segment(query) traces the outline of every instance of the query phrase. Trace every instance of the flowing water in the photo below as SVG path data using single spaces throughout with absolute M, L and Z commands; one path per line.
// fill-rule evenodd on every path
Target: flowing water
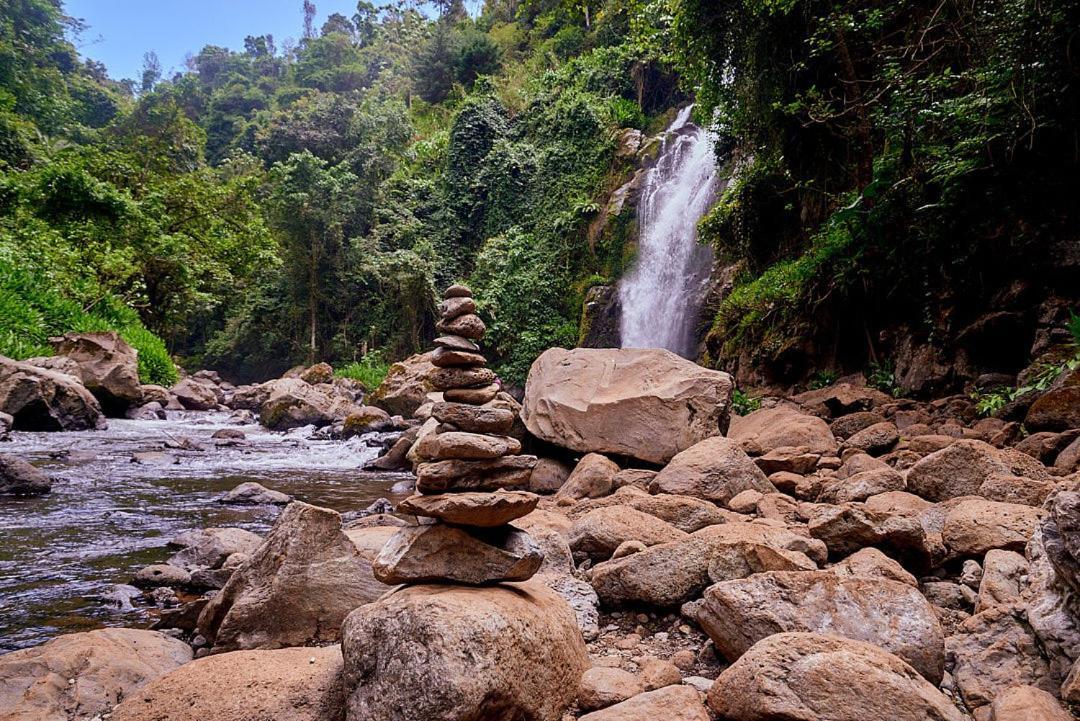
M 0 444 L 0 453 L 10 453 L 38 465 L 53 478 L 53 492 L 38 498 L 0 497 L 0 653 L 40 643 L 58 634 L 112 625 L 138 626 L 147 624 L 153 609 L 118 599 L 135 571 L 146 565 L 164 561 L 171 553 L 164 544 L 181 531 L 214 526 L 236 526 L 263 534 L 281 511 L 271 506 L 227 506 L 216 499 L 241 482 L 253 480 L 307 502 L 344 511 L 361 510 L 380 497 L 398 499 L 411 475 L 365 472 L 359 468 L 379 454 L 380 433 L 343 441 L 321 440 L 309 428 L 274 434 L 257 425 L 235 425 L 226 413 L 171 412 L 165 421 L 111 420 L 107 431 L 68 433 L 12 433 L 11 441 Z M 159 450 L 187 439 L 207 450 L 164 450 L 179 462 L 162 466 L 132 463 L 133 452 Z M 247 441 L 233 447 L 215 447 L 210 434 L 225 427 L 244 430 Z
M 639 240 L 638 260 L 634 268 L 620 283 L 621 318 L 620 327 L 623 348 L 665 348 L 685 357 L 694 356 L 696 328 L 712 265 L 712 249 L 697 242 L 697 223 L 714 201 L 717 181 L 717 166 L 712 135 L 690 122 L 691 105 L 682 110 L 666 132 L 656 165 L 648 171 L 638 206 Z

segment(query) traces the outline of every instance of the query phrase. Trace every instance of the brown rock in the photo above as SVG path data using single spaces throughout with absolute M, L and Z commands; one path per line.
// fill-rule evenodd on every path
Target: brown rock
M 497 382 L 490 385 L 477 388 L 450 388 L 443 393 L 445 401 L 473 405 L 483 405 L 495 400 L 500 391 L 500 386 Z
M 985 442 L 974 440 L 958 440 L 950 445 L 921 459 L 908 471 L 907 482 L 910 491 L 931 501 L 940 501 L 962 496 L 979 494 L 980 488 L 992 475 L 999 474 L 1025 477 L 1037 481 L 1049 480 L 1050 476 L 1042 465 L 1029 456 L 1011 449 L 997 449 Z
M 255 651 L 238 651 L 206 657 L 185 665 L 138 690 L 114 711 L 110 721 L 268 721 L 275 719 L 294 721 L 332 721 L 339 718 L 345 703 L 345 693 L 341 678 L 343 664 L 340 646 L 319 648 L 297 648 Z
M 468 339 L 475 340 L 482 339 L 487 328 L 480 317 L 474 314 L 464 314 L 448 320 L 440 320 L 436 325 L 436 330 L 440 333 L 460 336 Z
M 828 424 L 835 438 L 845 439 L 866 428 L 886 420 L 884 416 L 872 411 L 858 411 L 840 417 Z
M 412 586 L 395 590 L 374 603 L 356 609 L 346 621 L 343 634 L 346 686 L 349 693 L 346 721 L 418 721 L 422 719 L 449 721 L 477 721 L 481 719 L 529 719 L 533 721 L 560 721 L 564 711 L 578 695 L 579 681 L 590 662 L 572 611 L 562 598 L 535 580 L 527 583 L 481 588 L 454 586 Z
M 565 483 L 556 494 L 556 498 L 578 499 L 587 498 L 597 498 L 610 494 L 613 489 L 613 479 L 619 471 L 619 466 L 603 455 L 595 453 L 591 453 L 584 456 L 577 464 Z
M 996 697 L 992 705 L 991 721 L 1071 721 L 1072 717 L 1053 696 L 1041 689 L 1031 686 L 1013 686 Z
M 557 492 L 565 483 L 573 470 L 568 465 L 558 460 L 547 458 L 540 458 L 535 465 L 529 478 L 528 485 L 529 490 L 535 493 L 549 494 Z
M 826 570 L 758 573 L 749 577 L 717 583 L 706 590 L 703 599 L 683 606 L 683 614 L 695 620 L 711 638 L 717 649 L 728 661 L 733 662 L 760 640 L 774 634 L 795 631 L 833 634 L 874 644 L 901 657 L 934 684 L 940 683 L 944 668 L 944 638 L 934 610 L 916 587 L 880 578 L 843 577 Z
M 896 581 L 917 588 L 919 583 L 916 578 L 905 570 L 899 563 L 874 548 L 865 548 L 852 554 L 839 563 L 827 568 L 830 572 L 845 577 L 879 578 Z
M 492 384 L 496 377 L 493 371 L 484 367 L 437 367 L 429 375 L 429 381 L 434 389 L 438 391 L 444 391 L 452 389 L 481 388 Z
M 475 301 L 470 297 L 462 296 L 460 297 L 450 297 L 441 302 L 438 307 L 438 311 L 441 318 L 445 321 L 453 319 L 466 314 L 475 314 L 477 309 Z
M 622 669 L 594 666 L 584 673 L 581 680 L 578 701 L 579 708 L 585 712 L 604 708 L 623 701 L 643 692 L 645 688 L 636 675 Z
M 1043 513 L 1041 509 L 1028 506 L 975 499 L 965 499 L 958 502 L 948 510 L 942 532 L 945 545 L 953 556 L 981 556 L 991 549 L 1022 551 L 1031 537 Z
M 68 375 L 22 363 L 0 356 L 0 411 L 13 417 L 12 429 L 32 431 L 69 431 L 103 429 L 107 424 L 98 401 L 81 383 L 78 379 Z
M 389 585 L 404 583 L 440 583 L 445 582 L 478 585 L 507 581 L 523 581 L 533 577 L 543 561 L 543 555 L 528 534 L 510 526 L 491 529 L 470 530 L 441 524 L 401 528 L 387 543 L 372 564 L 375 578 Z
M 480 349 L 479 345 L 469 339 L 454 335 L 445 335 L 436 337 L 433 343 L 436 347 L 441 348 L 472 353 L 479 353 Z
M 309 367 L 300 373 L 299 378 L 304 381 L 312 385 L 324 383 L 331 383 L 334 378 L 334 372 L 332 367 L 327 363 L 318 363 Z
M 6 721 L 68 721 L 75 718 L 87 719 L 104 714 L 149 682 L 192 660 L 192 650 L 187 644 L 154 631 L 119 628 L 111 628 L 59 636 L 42 645 L 0 655 L 0 716 Z
M 481 367 L 486 366 L 487 360 L 482 354 L 437 347 L 432 354 L 432 364 L 438 368 L 471 367 Z
M 658 518 L 626 506 L 613 505 L 592 510 L 576 519 L 568 537 L 569 546 L 576 553 L 585 555 L 596 561 L 608 559 L 621 544 L 627 541 L 638 541 L 648 546 L 685 539 L 689 535 Z
M 770 636 L 756 644 L 718 677 L 708 694 L 708 703 L 722 721 L 964 721 L 964 717 L 947 698 L 913 668 L 894 655 L 872 644 L 841 637 L 806 633 L 784 633 Z
M 978 590 L 978 600 L 974 612 L 979 613 L 994 607 L 1014 604 L 1020 600 L 1022 591 L 1026 586 L 1026 578 L 1029 573 L 1028 561 L 1021 554 L 1006 550 L 992 549 L 986 553 L 983 563 L 983 574 Z
M 807 451 L 821 455 L 835 454 L 838 446 L 827 424 L 820 418 L 803 413 L 791 406 L 779 406 L 769 409 L 761 409 L 733 420 L 728 437 L 738 442 L 745 449 L 755 451 L 754 455 L 762 455 L 773 449 L 784 447 L 805 447 Z
M 445 289 L 443 296 L 444 299 L 457 298 L 461 297 L 472 298 L 472 291 L 467 286 L 460 284 L 453 284 Z
M 724 523 L 727 519 L 725 512 L 713 503 L 692 497 L 667 494 L 650 495 L 632 486 L 624 486 L 611 495 L 603 498 L 582 500 L 570 510 L 571 517 L 577 517 L 598 508 L 619 505 L 623 505 L 660 518 L 680 530 L 690 533 L 708 526 Z
M 1024 420 L 1024 425 L 1031 431 L 1064 431 L 1070 429 L 1080 428 L 1080 367 L 1065 372 L 1055 380 L 1050 389 L 1043 394 L 1032 403 Z
M 143 403 L 143 394 L 138 375 L 138 353 L 114 331 L 85 333 L 67 333 L 62 336 L 48 339 L 55 353 L 73 360 L 77 365 L 77 375 L 84 385 L 99 401 L 106 414 L 118 415 L 128 408 Z
M 449 424 L 464 432 L 506 435 L 513 425 L 514 417 L 512 411 L 496 408 L 474 406 L 460 403 L 438 402 L 432 408 L 432 416 L 442 423 Z
M 416 456 L 426 460 L 482 460 L 495 459 L 519 453 L 521 449 L 520 443 L 515 439 L 483 434 L 459 432 L 432 433 L 417 441 Z
M 431 352 L 412 356 L 402 361 L 391 365 L 383 381 L 365 401 L 382 408 L 391 414 L 398 415 L 408 418 L 425 402 L 427 394 L 432 390 L 428 377 L 435 367 L 431 362 Z
M 702 701 L 699 692 L 688 686 L 674 685 L 639 694 L 614 706 L 582 716 L 580 721 L 662 721 L 709 721 L 709 715 Z
M 480 493 L 472 492 L 430 495 L 416 495 L 406 499 L 397 505 L 397 512 L 419 516 L 437 518 L 447 523 L 483 527 L 494 527 L 503 525 L 530 513 L 537 505 L 539 497 L 534 494 L 520 491 L 506 491 L 501 489 L 493 493 Z
M 973 710 L 990 704 L 996 696 L 1013 686 L 1023 684 L 1053 690 L 1055 685 L 1048 665 L 1041 653 L 1038 640 L 1027 621 L 1021 609 L 1015 606 L 999 606 L 972 616 L 961 624 L 957 633 L 946 639 L 946 651 L 949 658 L 955 685 L 967 706 Z
M 875 547 L 885 550 L 895 557 L 922 567 L 928 566 L 933 554 L 933 548 L 927 537 L 927 533 L 917 516 L 890 513 L 874 510 L 871 506 L 852 503 L 846 503 L 839 506 L 820 506 L 814 510 L 808 524 L 808 529 L 811 536 L 824 542 L 832 555 L 843 556 L 867 547 Z
M 681 451 L 706 438 L 721 434 L 728 422 L 733 385 L 729 375 L 704 368 L 661 349 L 581 349 L 550 349 L 539 357 L 530 371 L 522 417 L 530 432 L 543 440 L 583 453 L 594 452 L 628 456 L 652 463 L 665 463 Z
M 653 657 L 646 657 L 639 662 L 640 671 L 639 675 L 647 691 L 654 690 L 682 682 L 682 677 L 678 667 L 671 662 Z
M 835 418 L 846 417 L 868 411 L 890 403 L 894 400 L 885 393 L 869 387 L 845 382 L 839 382 L 824 388 L 812 390 L 793 396 L 792 400 L 801 405 L 812 414 L 825 418 Z
M 775 488 L 764 474 L 732 439 L 721 437 L 713 437 L 700 442 L 676 455 L 664 469 L 659 472 L 651 485 L 651 490 L 655 492 L 690 496 L 725 505 L 733 496 L 745 490 L 754 490 L 764 493 L 775 492 Z
M 295 501 L 285 508 L 265 540 L 244 564 L 235 569 L 224 588 L 211 599 L 199 618 L 198 631 L 219 651 L 260 648 L 267 649 L 337 641 L 341 621 L 356 606 L 372 601 L 386 590 L 372 576 L 372 567 L 341 529 L 341 516 L 334 511 Z
M 872 496 L 894 491 L 902 491 L 907 487 L 902 475 L 886 465 L 885 467 L 868 470 L 825 482 L 818 496 L 818 502 L 836 504 L 859 501 L 863 501 Z
M 880 455 L 889 451 L 896 445 L 900 438 L 898 429 L 892 422 L 881 422 L 863 429 L 855 433 L 845 440 L 846 447 L 860 449 L 872 455 Z
M 516 455 L 492 460 L 448 460 L 419 464 L 416 469 L 417 480 L 416 485 L 418 492 L 426 494 L 433 494 L 454 491 L 493 491 L 501 488 L 526 485 L 536 461 L 536 456 Z
M 710 570 L 717 571 L 720 567 L 711 565 L 717 557 L 729 558 L 734 554 L 743 554 L 746 559 L 737 563 L 729 561 L 724 565 L 728 573 L 763 570 L 761 562 L 795 564 L 787 555 L 758 553 L 754 545 L 765 546 L 777 551 L 792 551 L 805 554 L 815 561 L 824 561 L 825 549 L 821 543 L 783 528 L 763 523 L 726 523 L 701 529 L 682 541 L 656 545 L 636 554 L 598 564 L 592 571 L 591 582 L 601 600 L 610 605 L 641 603 L 665 607 L 677 606 L 696 597 L 711 583 Z M 784 564 L 785 569 L 797 566 Z

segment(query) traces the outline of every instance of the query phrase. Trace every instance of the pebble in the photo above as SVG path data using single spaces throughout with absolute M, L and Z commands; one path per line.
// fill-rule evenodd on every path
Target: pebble
M 696 660 L 696 655 L 691 649 L 683 649 L 673 654 L 671 659 L 675 666 L 682 670 L 688 670 L 694 667 Z
M 680 625 L 678 629 L 680 633 L 685 634 L 690 634 L 691 630 L 690 626 L 684 624 Z
M 659 641 L 667 641 L 669 638 L 669 633 L 660 631 L 654 634 L 653 638 Z
M 617 649 L 628 650 L 635 648 L 640 644 L 642 639 L 640 635 L 633 633 L 619 640 L 614 644 Z
M 707 694 L 713 685 L 714 681 L 705 677 L 697 676 L 689 676 L 682 679 L 683 684 L 691 686 L 703 694 Z
M 644 613 L 640 613 L 636 616 L 636 620 L 641 624 L 645 624 L 650 620 L 648 615 Z

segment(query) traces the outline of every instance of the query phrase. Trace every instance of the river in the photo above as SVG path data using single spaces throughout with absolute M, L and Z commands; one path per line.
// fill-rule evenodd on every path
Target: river
M 274 434 L 253 423 L 239 424 L 226 413 L 170 412 L 167 421 L 110 420 L 108 431 L 40 433 L 14 432 L 0 450 L 32 462 L 54 478 L 52 493 L 36 498 L 0 497 L 0 653 L 41 643 L 58 634 L 109 626 L 146 626 L 152 619 L 154 608 L 111 601 L 116 584 L 127 584 L 137 569 L 168 558 L 167 540 L 187 529 L 233 525 L 264 534 L 280 511 L 273 506 L 227 506 L 216 500 L 240 482 L 253 480 L 307 502 L 343 511 L 361 510 L 380 497 L 398 499 L 411 475 L 360 471 L 361 466 L 378 455 L 378 433 L 342 441 L 322 440 L 309 428 Z M 222 428 L 238 428 L 248 436 L 242 444 L 217 448 L 210 435 Z M 145 465 L 131 461 L 135 452 L 165 450 L 177 463 Z M 186 439 L 206 450 L 172 450 L 164 447 Z

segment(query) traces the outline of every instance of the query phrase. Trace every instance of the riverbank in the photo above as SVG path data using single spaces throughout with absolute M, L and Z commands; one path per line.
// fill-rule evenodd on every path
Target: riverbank
M 6 539 L 0 548 L 0 653 L 37 644 L 59 634 L 107 626 L 146 626 L 159 609 L 150 604 L 132 605 L 124 587 L 141 567 L 167 559 L 166 541 L 181 532 L 208 527 L 239 527 L 264 535 L 281 511 L 273 505 L 240 506 L 219 504 L 218 499 L 241 482 L 255 481 L 305 501 L 344 512 L 365 507 L 380 497 L 398 498 L 390 489 L 409 475 L 361 471 L 364 465 L 378 456 L 386 434 L 376 433 L 341 441 L 315 437 L 311 427 L 277 434 L 230 412 L 168 411 L 166 420 L 110 419 L 108 430 L 47 433 L 12 432 L 0 451 L 34 463 L 53 479 L 52 493 L 36 497 L 0 497 L 0 534 Z M 224 428 L 243 433 L 241 441 L 222 445 L 210 437 Z M 134 462 L 135 453 L 163 453 L 151 463 Z

